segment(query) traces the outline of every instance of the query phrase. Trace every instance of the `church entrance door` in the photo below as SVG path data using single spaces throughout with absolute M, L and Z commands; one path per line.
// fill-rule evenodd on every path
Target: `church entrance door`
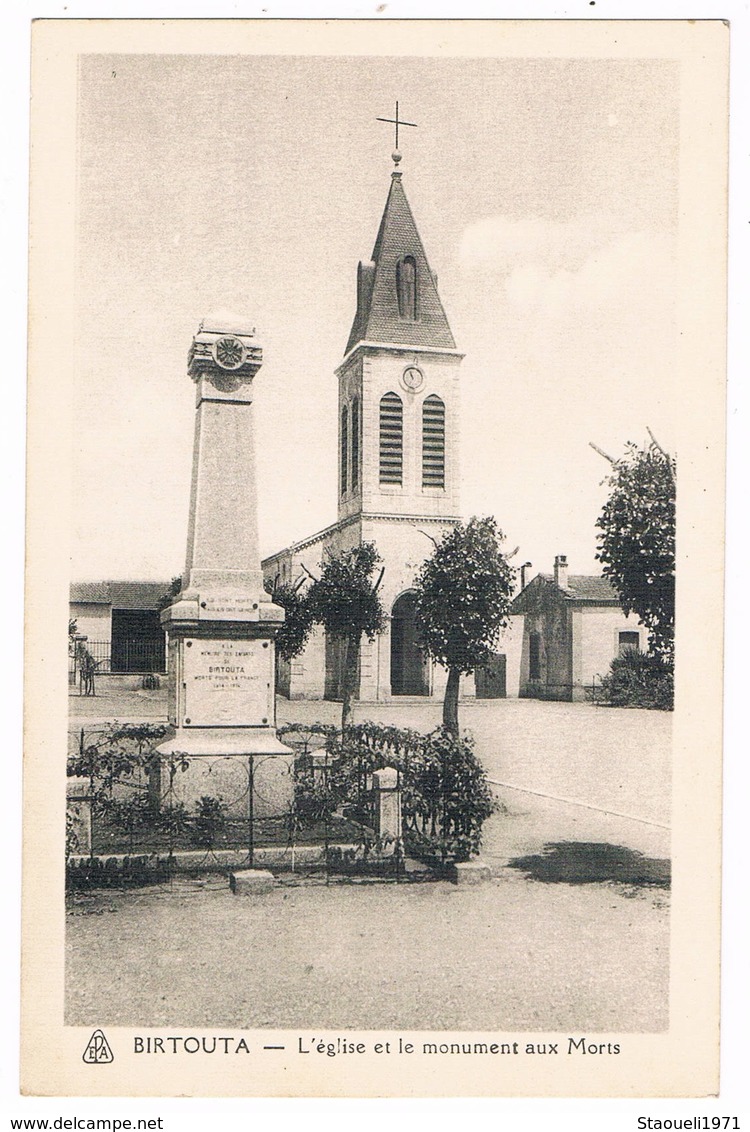
M 415 615 L 416 597 L 410 591 L 397 599 L 392 609 L 391 630 L 391 694 L 395 696 L 400 695 L 423 696 L 429 695 L 429 669 L 428 660 L 419 645 Z

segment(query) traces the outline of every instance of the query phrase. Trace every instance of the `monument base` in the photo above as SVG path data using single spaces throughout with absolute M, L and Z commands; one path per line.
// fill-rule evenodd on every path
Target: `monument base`
M 180 804 L 192 811 L 203 796 L 220 800 L 228 816 L 262 818 L 286 816 L 292 809 L 294 794 L 294 753 L 277 739 L 273 730 L 260 728 L 179 729 L 156 749 L 159 760 L 152 773 L 151 790 L 162 806 Z

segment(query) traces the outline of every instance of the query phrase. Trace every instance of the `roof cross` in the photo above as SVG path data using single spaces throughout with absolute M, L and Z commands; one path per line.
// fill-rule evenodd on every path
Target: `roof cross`
M 399 143 L 399 126 L 407 126 L 416 128 L 418 124 L 405 121 L 399 118 L 399 104 L 396 100 L 395 107 L 395 119 L 377 117 L 376 120 L 395 124 L 395 150 L 393 156 L 396 165 L 402 159 L 398 149 Z

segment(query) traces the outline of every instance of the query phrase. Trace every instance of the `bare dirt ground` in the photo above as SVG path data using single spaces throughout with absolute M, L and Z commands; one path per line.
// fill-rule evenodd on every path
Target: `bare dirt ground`
M 503 808 L 486 823 L 483 854 L 495 873 L 491 883 L 469 890 L 447 884 L 284 884 L 264 897 L 234 897 L 220 878 L 177 881 L 172 887 L 78 898 L 68 919 L 67 1024 L 105 1025 L 308 1028 L 649 1031 L 668 1026 L 668 878 L 671 715 L 664 713 L 509 700 L 463 704 L 460 723 L 474 738 Z M 83 719 L 155 719 L 164 714 L 163 694 L 131 694 L 85 702 L 71 696 L 71 717 L 85 703 Z M 357 705 L 356 716 L 427 730 L 439 722 L 439 704 Z M 337 704 L 281 701 L 278 720 L 336 720 Z
M 634 1032 L 663 1029 L 667 1026 L 668 923 L 662 894 L 604 884 L 575 886 L 527 881 L 518 876 L 463 890 L 448 883 L 280 887 L 265 897 L 235 897 L 219 880 L 177 883 L 173 890 L 101 895 L 78 904 L 68 921 L 67 1024 L 255 1028 L 538 1030 Z

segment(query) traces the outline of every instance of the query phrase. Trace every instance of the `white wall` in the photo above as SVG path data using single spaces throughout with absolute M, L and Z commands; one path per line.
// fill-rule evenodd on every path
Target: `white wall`
M 619 607 L 591 607 L 583 606 L 581 618 L 581 651 L 580 682 L 585 686 L 590 686 L 596 675 L 597 681 L 607 674 L 611 662 L 619 653 L 619 632 L 639 632 L 641 649 L 645 651 L 647 647 L 647 632 L 634 616 L 626 616 Z
M 495 651 L 506 654 L 506 694 L 508 698 L 518 698 L 520 692 L 521 672 L 521 661 L 523 644 L 524 622 L 524 615 L 517 615 L 510 618 L 510 625 L 504 630 L 503 635 Z
M 86 636 L 92 641 L 111 641 L 111 607 L 107 604 L 70 602 L 69 616 L 76 620 L 78 633 Z

